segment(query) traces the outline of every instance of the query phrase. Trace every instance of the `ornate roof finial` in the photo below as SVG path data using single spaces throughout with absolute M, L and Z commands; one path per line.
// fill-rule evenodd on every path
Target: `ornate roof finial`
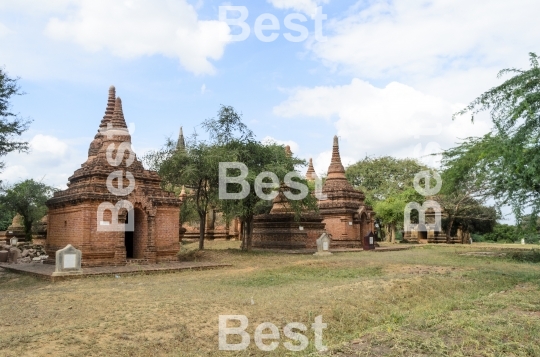
M 286 151 L 287 156 L 291 157 L 293 153 L 292 152 L 290 146 L 291 145 L 287 145 L 285 148 L 285 153 Z
M 127 127 L 124 116 L 122 106 L 122 102 L 120 97 L 117 97 L 115 102 L 114 113 L 111 122 L 113 130 L 115 129 L 119 129 L 123 128 L 127 129 Z
M 109 88 L 109 91 L 107 104 L 105 114 L 100 124 L 100 128 L 107 128 L 107 123 L 112 119 L 114 112 L 115 106 L 115 102 L 116 94 L 115 87 L 111 85 Z
M 309 181 L 313 181 L 317 179 L 318 177 L 314 169 L 313 162 L 312 158 L 309 159 L 309 164 L 308 169 L 306 173 L 306 179 Z
M 180 129 L 177 145 L 177 150 L 185 150 L 185 141 L 183 133 L 183 129 L 181 126 Z
M 328 171 L 328 175 L 327 180 L 335 178 L 338 179 L 346 179 L 345 174 L 345 170 L 342 164 L 340 156 L 339 147 L 339 143 L 337 135 L 333 138 L 333 146 L 331 162 Z
M 186 192 L 185 191 L 185 187 L 183 184 L 181 191 L 181 193 L 179 195 L 180 200 L 183 201 L 184 201 L 187 196 Z

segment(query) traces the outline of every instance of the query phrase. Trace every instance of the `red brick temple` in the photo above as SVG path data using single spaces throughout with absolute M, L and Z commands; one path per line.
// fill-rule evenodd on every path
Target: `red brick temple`
M 174 260 L 179 249 L 179 216 L 181 201 L 172 193 L 163 191 L 160 186 L 161 180 L 156 172 L 145 170 L 141 163 L 135 155 L 130 155 L 131 147 L 131 138 L 124 118 L 121 99 L 115 97 L 115 88 L 111 86 L 105 113 L 98 132 L 90 145 L 87 161 L 70 177 L 67 189 L 56 193 L 47 203 L 48 213 L 47 251 L 50 259 L 54 259 L 56 250 L 62 249 L 69 244 L 82 251 L 82 266 L 124 265 L 132 261 L 139 263 L 153 263 Z M 120 231 L 108 230 L 116 223 L 111 209 L 104 210 L 102 218 L 98 213 L 98 208 L 103 204 L 113 206 L 123 200 L 128 201 L 133 207 L 119 210 L 118 220 L 119 226 L 131 222 L 134 227 L 133 231 Z M 110 179 L 111 174 L 119 171 L 120 178 Z M 128 149 L 122 152 L 121 144 Z M 112 191 L 122 189 L 120 193 Z
M 334 135 L 332 156 L 330 165 L 328 169 L 328 174 L 322 190 L 323 195 L 327 195 L 327 200 L 319 200 L 319 213 L 324 218 L 323 222 L 326 226 L 326 230 L 331 236 L 333 247 L 348 248 L 362 248 L 362 238 L 367 235 L 370 231 L 374 231 L 374 218 L 375 214 L 370 207 L 364 204 L 365 196 L 361 191 L 354 189 L 345 176 L 345 170 L 342 164 L 340 156 L 338 137 Z
M 306 212 L 302 213 L 299 221 L 295 220 L 295 215 L 290 208 L 289 202 L 283 192 L 288 188 L 283 186 L 273 201 L 273 205 L 269 214 L 259 215 L 254 217 L 253 226 L 252 247 L 256 248 L 279 249 L 304 249 L 316 248 L 316 241 L 319 236 L 325 232 L 324 227 L 323 218 L 318 214 L 314 212 Z

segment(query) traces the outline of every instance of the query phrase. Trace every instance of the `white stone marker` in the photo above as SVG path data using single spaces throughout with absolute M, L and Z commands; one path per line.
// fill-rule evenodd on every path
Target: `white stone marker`
M 72 245 L 68 244 L 66 247 L 56 252 L 56 269 L 52 276 L 56 276 L 77 275 L 82 274 L 81 263 L 81 258 L 82 256 L 81 251 L 76 249 Z
M 327 233 L 324 233 L 316 240 L 317 244 L 317 249 L 318 251 L 313 255 L 322 256 L 331 255 L 333 254 L 329 251 L 330 243 L 331 239 Z

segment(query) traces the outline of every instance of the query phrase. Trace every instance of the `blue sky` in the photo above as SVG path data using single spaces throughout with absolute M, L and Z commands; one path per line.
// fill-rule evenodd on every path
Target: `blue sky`
M 323 173 L 328 167 L 333 134 L 340 135 L 343 160 L 348 164 L 366 156 L 388 155 L 423 158 L 425 154 L 449 147 L 462 138 L 484 134 L 491 125 L 486 115 L 473 124 L 466 117 L 451 121 L 451 115 L 484 91 L 501 82 L 495 76 L 502 67 L 528 67 L 528 53 L 538 51 L 537 35 L 540 30 L 535 14 L 539 13 L 540 2 L 531 0 L 478 0 L 474 2 L 461 0 L 354 1 L 320 0 L 198 1 L 176 0 L 3 0 L 0 4 L 0 62 L 11 75 L 21 77 L 20 85 L 27 94 L 14 100 L 14 110 L 34 120 L 29 131 L 23 136 L 32 144 L 32 155 L 9 154 L 6 160 L 8 166 L 0 178 L 9 182 L 32 177 L 63 188 L 68 178 L 85 160 L 88 146 L 104 113 L 108 87 L 113 84 L 122 100 L 126 119 L 133 129 L 133 145 L 139 156 L 149 150 L 159 148 L 169 136 L 176 137 L 180 125 L 189 136 L 204 119 L 215 116 L 220 104 L 235 106 L 259 139 L 269 138 L 291 145 L 297 155 L 306 159 L 313 157 L 317 173 Z M 230 42 L 230 34 L 239 33 L 219 20 L 219 5 L 245 6 L 250 13 L 247 21 L 253 33 L 244 42 Z M 289 42 L 283 37 L 285 16 L 296 13 L 305 14 L 309 36 L 304 42 Z M 261 42 L 254 33 L 256 17 L 266 13 L 274 15 L 280 23 L 279 38 L 273 42 Z M 318 5 L 327 16 L 322 28 L 326 41 L 315 40 L 312 14 Z

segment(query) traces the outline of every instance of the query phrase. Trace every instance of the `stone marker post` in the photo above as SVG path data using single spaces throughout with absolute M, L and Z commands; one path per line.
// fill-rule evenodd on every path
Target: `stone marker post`
M 331 239 L 327 233 L 323 233 L 316 241 L 317 245 L 317 252 L 313 255 L 322 256 L 332 255 L 333 254 L 329 251 L 330 243 Z
M 76 249 L 72 245 L 68 244 L 66 247 L 60 250 L 56 251 L 56 269 L 52 276 L 56 276 L 77 275 L 82 274 L 81 264 L 81 260 L 82 256 L 81 251 Z

